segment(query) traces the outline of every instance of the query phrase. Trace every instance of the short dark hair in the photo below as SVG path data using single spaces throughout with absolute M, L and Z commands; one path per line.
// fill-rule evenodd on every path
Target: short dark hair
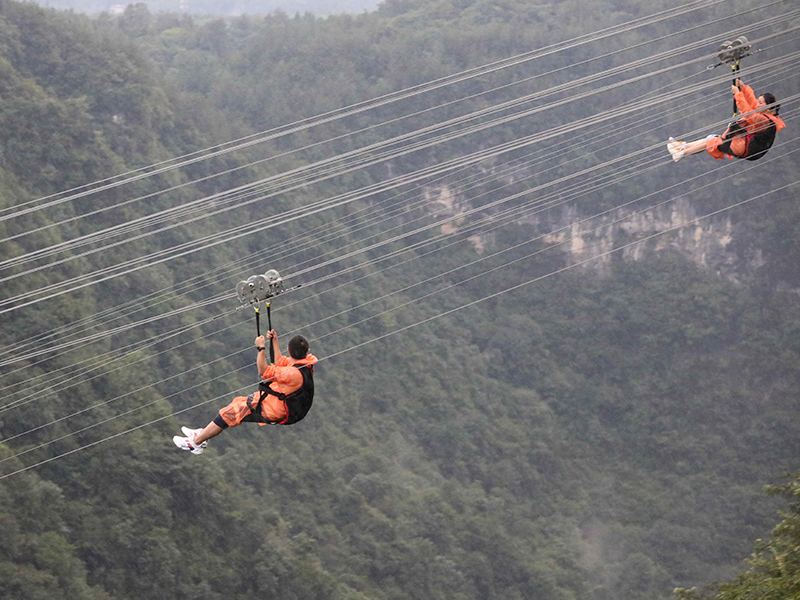
M 302 359 L 306 357 L 309 348 L 309 344 L 306 338 L 302 335 L 298 335 L 289 340 L 288 348 L 290 356 L 295 359 Z
M 774 115 L 778 116 L 780 108 L 780 104 L 775 104 L 776 100 L 775 96 L 771 93 L 768 92 L 763 94 L 764 100 L 767 105 L 774 104 L 776 105 L 769 108 Z

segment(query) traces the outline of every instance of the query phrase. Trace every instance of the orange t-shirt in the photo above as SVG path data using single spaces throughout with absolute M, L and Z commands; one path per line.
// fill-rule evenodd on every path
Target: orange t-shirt
M 268 366 L 262 377 L 264 381 L 270 381 L 270 387 L 276 391 L 287 395 L 299 389 L 303 382 L 303 376 L 296 366 L 317 364 L 318 360 L 313 354 L 309 354 L 303 359 L 296 360 L 284 355 L 277 360 L 276 364 Z M 264 399 L 262 405 L 262 414 L 266 419 L 281 421 L 287 416 L 285 404 L 276 396 L 269 394 Z

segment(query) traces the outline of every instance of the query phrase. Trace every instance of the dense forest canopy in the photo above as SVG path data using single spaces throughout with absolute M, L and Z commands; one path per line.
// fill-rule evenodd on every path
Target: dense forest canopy
M 224 18 L 160 11 L 140 3 L 94 17 L 0 0 L 0 252 L 3 401 L 0 410 L 0 598 L 203 598 L 441 599 L 639 600 L 711 594 L 738 600 L 764 582 L 787 597 L 767 552 L 749 557 L 756 539 L 768 537 L 786 503 L 760 491 L 796 469 L 800 446 L 800 272 L 795 102 L 785 101 L 786 130 L 762 162 L 717 164 L 706 156 L 673 164 L 662 147 L 668 135 L 717 131 L 730 116 L 730 72 L 706 71 L 720 38 L 740 26 L 767 48 L 741 71 L 744 79 L 785 99 L 797 94 L 797 36 L 782 33 L 798 24 L 789 2 L 765 9 L 750 1 L 724 0 L 634 26 L 635 21 L 675 8 L 667 2 L 522 2 L 389 0 L 370 13 L 324 17 L 280 12 Z M 296 330 L 307 334 L 318 357 L 317 400 L 307 419 L 291 427 L 237 427 L 214 439 L 201 457 L 178 451 L 170 441 L 182 425 L 202 426 L 235 394 L 251 392 L 255 383 L 253 310 L 236 310 L 235 282 L 275 267 L 300 289 L 275 299 L 272 317 L 283 342 Z M 674 250 L 682 237 L 705 235 L 701 227 L 665 229 L 645 244 L 631 225 L 625 238 L 584 237 L 589 252 L 606 258 L 583 265 L 565 250 L 558 219 L 600 227 L 626 205 L 647 221 L 646 208 L 681 198 L 703 216 L 719 210 L 730 265 L 712 264 Z M 797 483 L 782 484 L 793 510 L 773 534 L 774 555 L 792 558 Z M 445 78 L 526 53 L 531 57 L 452 83 Z M 745 593 L 723 585 L 703 591 L 713 581 L 739 581 Z M 162 172 L 138 178 L 150 164 Z

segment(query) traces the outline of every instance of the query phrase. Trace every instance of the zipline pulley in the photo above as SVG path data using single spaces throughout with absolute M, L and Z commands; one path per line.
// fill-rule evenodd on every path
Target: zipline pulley
M 261 275 L 256 275 L 252 276 L 245 281 L 241 281 L 237 284 L 236 289 L 237 296 L 242 305 L 257 305 L 278 294 L 283 290 L 283 281 L 279 274 L 276 270 L 272 269 Z
M 732 41 L 725 41 L 719 45 L 717 55 L 720 62 L 708 66 L 706 70 L 710 70 L 725 64 L 730 64 L 735 65 L 744 58 L 754 55 L 763 51 L 762 49 L 752 50 L 752 46 L 745 36 L 740 36 Z
M 733 79 L 732 83 L 735 87 L 737 81 L 740 67 L 740 61 L 744 58 L 754 55 L 762 51 L 761 49 L 753 51 L 752 46 L 744 35 L 742 35 L 732 41 L 724 41 L 718 48 L 718 57 L 720 62 L 710 66 L 706 69 L 713 69 L 724 64 L 730 64 L 731 66 Z M 733 102 L 733 114 L 736 118 L 738 111 L 735 99 Z
M 271 317 L 271 304 L 270 299 L 284 291 L 283 286 L 283 280 L 277 270 L 271 269 L 264 274 L 252 276 L 245 281 L 240 281 L 236 287 L 237 297 L 243 306 L 248 305 L 253 306 L 256 314 L 256 321 L 257 335 L 260 336 L 260 311 L 259 306 L 261 302 L 265 303 L 267 309 L 268 327 L 272 330 Z M 271 343 L 268 343 L 270 358 L 270 364 L 274 364 L 274 350 Z

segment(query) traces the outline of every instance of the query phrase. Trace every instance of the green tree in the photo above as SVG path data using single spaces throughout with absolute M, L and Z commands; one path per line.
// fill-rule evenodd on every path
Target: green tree
M 696 600 L 702 598 L 712 598 L 717 600 L 795 600 L 800 597 L 800 474 L 790 476 L 793 480 L 781 486 L 766 486 L 767 494 L 783 497 L 790 501 L 789 511 L 780 513 L 783 519 L 772 531 L 772 538 L 767 541 L 757 540 L 753 554 L 747 561 L 750 566 L 748 570 L 729 583 L 716 584 L 702 590 L 693 589 L 687 590 L 678 588 L 675 595 L 682 600 Z

